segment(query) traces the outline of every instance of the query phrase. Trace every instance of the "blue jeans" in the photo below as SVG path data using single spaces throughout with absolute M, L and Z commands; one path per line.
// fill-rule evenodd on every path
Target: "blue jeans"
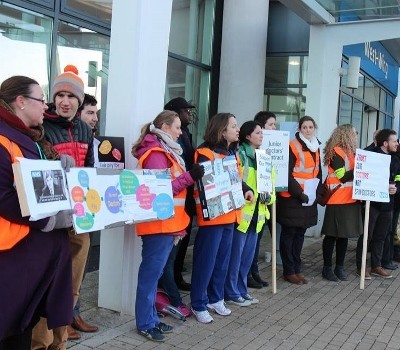
M 168 258 L 167 262 L 164 268 L 164 271 L 159 281 L 160 286 L 167 294 L 170 300 L 172 306 L 177 307 L 183 304 L 181 296 L 178 288 L 175 282 L 174 275 L 174 264 L 178 249 L 178 246 L 173 246 Z
M 236 299 L 247 294 L 247 278 L 253 258 L 258 236 L 256 229 L 255 224 L 251 224 L 246 234 L 235 229 L 233 235 L 232 247 L 228 271 L 225 283 L 225 296 L 226 300 L 231 300 Z
M 173 246 L 174 235 L 156 234 L 142 236 L 142 261 L 139 268 L 136 298 L 135 309 L 136 325 L 138 330 L 147 330 L 155 327 L 160 321 L 155 306 L 157 287 L 158 281 L 162 274 L 169 255 Z
M 192 308 L 196 311 L 203 311 L 207 310 L 207 303 L 215 303 L 224 299 L 224 286 L 231 252 L 234 223 L 230 224 L 225 224 L 199 227 L 196 237 L 193 250 L 193 260 L 191 298 Z

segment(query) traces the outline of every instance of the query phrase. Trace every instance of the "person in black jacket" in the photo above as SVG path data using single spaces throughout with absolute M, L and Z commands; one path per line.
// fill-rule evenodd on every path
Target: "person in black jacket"
M 294 139 L 290 141 L 289 157 L 288 192 L 278 192 L 277 205 L 277 222 L 281 225 L 280 252 L 282 260 L 283 270 L 283 278 L 287 281 L 294 284 L 305 284 L 309 283 L 301 272 L 301 253 L 304 241 L 304 236 L 307 228 L 317 225 L 318 212 L 316 199 L 312 201 L 305 192 L 304 183 L 306 178 L 307 180 L 318 179 L 321 183 L 321 167 L 319 147 L 319 142 L 315 136 L 316 124 L 313 118 L 304 115 L 299 121 L 299 132 L 297 132 Z
M 392 257 L 384 255 L 384 246 L 389 234 L 392 218 L 394 198 L 399 186 L 399 182 L 394 182 L 400 180 L 400 166 L 396 159 L 392 155 L 390 166 L 389 188 L 390 202 L 386 203 L 380 202 L 371 202 L 370 208 L 368 229 L 369 243 L 371 254 L 371 275 L 386 278 L 392 278 L 392 274 L 383 268 L 383 262 L 389 260 L 392 265 Z M 373 152 L 385 154 L 395 153 L 398 145 L 397 138 L 397 134 L 394 130 L 388 129 L 383 129 L 376 135 L 377 147 L 373 149 Z M 363 239 L 363 234 L 358 239 L 356 254 L 357 274 L 360 275 L 362 259 Z M 366 271 L 365 277 L 367 280 L 371 278 Z

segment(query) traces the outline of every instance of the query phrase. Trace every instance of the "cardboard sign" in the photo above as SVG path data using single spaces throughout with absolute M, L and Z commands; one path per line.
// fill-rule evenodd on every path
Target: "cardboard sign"
M 257 193 L 272 193 L 273 189 L 272 178 L 272 168 L 271 155 L 265 150 L 256 149 L 257 173 Z
M 288 174 L 289 152 L 289 138 L 290 134 L 288 131 L 268 130 L 263 130 L 263 141 L 260 149 L 267 150 L 271 156 L 272 165 L 275 169 L 276 173 L 275 186 L 275 190 L 278 192 L 282 191 L 286 191 L 288 186 Z
M 352 199 L 367 200 L 378 202 L 390 202 L 389 193 L 389 181 L 391 156 L 384 154 L 357 149 L 355 159 L 354 177 Z
M 31 216 L 31 220 L 33 221 L 54 215 L 61 210 L 71 209 L 70 205 L 69 196 L 67 188 L 65 174 L 60 161 L 39 160 L 35 160 L 24 158 L 18 158 L 18 162 L 13 163 L 14 178 L 21 209 L 22 216 Z
M 72 168 L 67 174 L 68 185 L 72 206 L 75 210 L 74 221 L 74 227 L 77 233 L 81 233 L 99 230 L 113 226 L 121 226 L 127 223 L 134 223 L 146 221 L 164 220 L 174 216 L 174 204 L 172 192 L 170 169 L 156 170 L 112 170 L 89 168 Z
M 98 168 L 111 169 L 125 169 L 124 137 L 121 137 L 95 136 L 93 142 L 93 149 L 95 161 L 94 167 Z
M 197 186 L 201 203 L 204 220 L 210 220 L 236 209 L 241 208 L 244 204 L 244 198 L 242 188 L 242 180 L 239 174 L 236 158 L 235 156 L 229 156 L 225 158 L 218 158 L 212 161 L 203 162 L 201 163 L 205 169 L 205 173 L 201 180 L 197 181 Z

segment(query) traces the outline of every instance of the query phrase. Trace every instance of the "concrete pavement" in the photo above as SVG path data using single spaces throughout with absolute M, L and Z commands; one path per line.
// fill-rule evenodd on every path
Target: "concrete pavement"
M 302 254 L 303 264 L 303 272 L 310 282 L 306 285 L 296 286 L 284 281 L 281 277 L 282 267 L 277 265 L 278 291 L 274 296 L 269 286 L 260 290 L 249 289 L 250 294 L 260 300 L 259 304 L 246 307 L 229 306 L 233 311 L 230 316 L 224 317 L 213 314 L 214 322 L 206 325 L 198 323 L 192 316 L 184 323 L 169 316 L 162 321 L 175 326 L 174 333 L 166 335 L 166 342 L 160 343 L 149 341 L 136 333 L 134 318 L 96 307 L 97 294 L 98 272 L 87 273 L 82 291 L 82 309 L 84 318 L 100 327 L 97 333 L 83 333 L 80 341 L 70 341 L 68 349 L 75 350 L 101 349 L 106 350 L 137 349 L 184 349 L 199 350 L 272 349 L 287 350 L 292 349 L 335 350 L 400 349 L 400 312 L 399 308 L 400 296 L 400 269 L 394 271 L 392 280 L 373 277 L 371 281 L 366 281 L 364 290 L 359 290 L 359 279 L 356 275 L 355 256 L 356 241 L 350 241 L 345 267 L 350 276 L 348 281 L 336 283 L 323 280 L 321 276 L 322 263 L 321 239 L 306 238 L 306 244 Z M 263 261 L 260 266 L 262 275 L 270 282 L 271 268 Z M 183 292 L 184 302 L 189 302 L 189 295 Z

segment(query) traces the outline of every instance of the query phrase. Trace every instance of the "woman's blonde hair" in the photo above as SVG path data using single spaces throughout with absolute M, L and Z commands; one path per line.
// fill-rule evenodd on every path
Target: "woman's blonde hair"
M 331 160 L 335 154 L 334 147 L 339 147 L 347 154 L 354 154 L 356 150 L 355 133 L 354 127 L 350 124 L 345 124 L 339 126 L 334 129 L 330 137 L 327 141 L 324 150 L 324 165 L 328 165 Z
M 165 111 L 160 112 L 155 119 L 151 122 L 144 125 L 141 130 L 141 133 L 138 139 L 133 146 L 131 152 L 134 157 L 136 157 L 136 151 L 138 147 L 142 142 L 146 135 L 150 133 L 150 125 L 153 124 L 157 129 L 161 129 L 163 124 L 165 124 L 171 126 L 177 117 L 179 118 L 179 116 L 176 112 L 168 110 L 163 110 Z

